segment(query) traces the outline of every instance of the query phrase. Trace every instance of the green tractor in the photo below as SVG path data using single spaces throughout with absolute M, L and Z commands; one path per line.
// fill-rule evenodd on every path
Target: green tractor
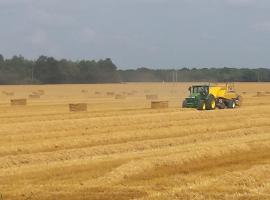
M 234 85 L 230 84 L 225 84 L 227 85 L 216 85 L 212 86 L 208 85 L 194 85 L 190 87 L 189 88 L 190 95 L 183 101 L 182 107 L 185 108 L 196 108 L 199 110 L 213 110 L 217 107 L 221 109 L 228 108 L 236 108 L 236 106 L 240 106 L 241 101 L 241 97 L 234 91 Z

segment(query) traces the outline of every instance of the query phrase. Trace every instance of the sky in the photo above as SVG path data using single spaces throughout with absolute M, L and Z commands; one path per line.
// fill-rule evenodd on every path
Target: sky
M 111 58 L 118 67 L 123 69 L 140 67 L 157 68 L 204 67 L 270 67 L 270 61 L 270 0 L 264 0 L 75 0 L 0 0 L 0 53 L 7 57 L 15 55 L 21 55 L 30 59 L 35 59 L 41 55 L 52 56 L 59 59 L 64 58 L 73 60 L 88 59 L 98 59 Z

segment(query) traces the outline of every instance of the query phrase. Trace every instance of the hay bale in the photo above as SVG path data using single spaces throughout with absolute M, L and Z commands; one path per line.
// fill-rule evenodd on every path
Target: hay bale
M 95 95 L 100 95 L 101 93 L 102 92 L 95 91 Z
M 116 94 L 115 97 L 115 99 L 125 99 L 127 97 L 121 94 Z
M 258 93 L 257 91 L 256 97 L 260 97 L 267 96 L 270 94 L 270 92 L 260 91 Z
M 35 92 L 30 93 L 33 95 L 39 95 L 39 92 L 33 91 Z
M 154 94 L 148 94 L 150 95 L 146 95 L 146 99 L 149 100 L 157 100 L 158 99 L 158 95 Z
M 87 104 L 85 103 L 79 103 L 75 104 L 69 104 L 69 108 L 70 112 L 78 112 L 87 111 Z
M 81 90 L 82 93 L 88 93 L 88 91 L 86 90 Z
M 114 96 L 116 94 L 113 92 L 107 92 L 107 96 Z
M 151 108 L 153 109 L 168 108 L 168 101 L 152 101 L 151 104 Z
M 14 96 L 14 93 L 12 92 L 1 91 L 3 92 L 1 93 L 7 96 Z
M 27 105 L 27 99 L 12 99 L 10 100 L 11 106 L 23 106 Z
M 37 93 L 38 91 L 39 95 L 44 95 L 45 93 L 45 91 L 43 90 L 38 90 Z
M 144 93 L 150 93 L 150 90 L 144 90 Z
M 264 96 L 264 92 L 260 91 L 258 91 L 256 95 L 258 97 Z
M 38 94 L 30 94 L 28 97 L 31 99 L 40 99 L 40 95 Z
M 44 90 L 36 90 L 38 91 L 34 91 L 30 94 L 33 95 L 39 95 L 40 96 L 45 94 Z

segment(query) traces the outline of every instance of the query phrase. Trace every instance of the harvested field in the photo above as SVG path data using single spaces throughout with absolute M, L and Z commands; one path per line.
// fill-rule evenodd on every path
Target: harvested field
M 30 94 L 29 97 L 31 99 L 39 99 L 40 97 L 40 95 L 38 94 Z
M 151 100 L 157 100 L 158 99 L 158 95 L 146 95 L 146 99 Z
M 153 109 L 168 108 L 169 104 L 168 101 L 152 101 L 151 104 L 151 108 Z
M 26 106 L 10 106 L 10 97 L 4 93 L 0 93 L 0 199 L 59 199 L 63 200 L 96 199 L 161 199 L 194 199 L 198 200 L 209 199 L 226 199 L 230 200 L 257 199 L 270 199 L 270 95 L 256 95 L 262 91 L 270 91 L 270 84 L 262 83 L 236 83 L 236 89 L 244 98 L 242 107 L 235 109 L 231 109 L 208 111 L 200 111 L 180 108 L 182 100 L 188 93 L 187 89 L 191 83 L 176 84 L 160 83 L 148 83 L 134 84 L 76 85 L 18 86 L 0 86 L 0 91 L 8 91 L 14 93 L 13 99 L 20 99 L 27 98 L 32 91 L 43 91 L 44 95 L 40 99 L 28 100 Z M 169 108 L 163 109 L 151 109 L 151 101 L 146 99 L 146 93 L 157 94 L 160 101 L 169 101 Z M 84 102 L 89 108 L 84 112 L 70 112 L 68 108 L 69 104 L 79 105 Z M 129 93 L 136 90 L 126 99 L 117 99 L 110 96 L 117 94 Z M 88 91 L 86 96 L 83 91 Z
M 76 104 L 69 104 L 69 110 L 72 112 L 78 112 L 87 111 L 87 104 L 85 103 L 80 103 Z

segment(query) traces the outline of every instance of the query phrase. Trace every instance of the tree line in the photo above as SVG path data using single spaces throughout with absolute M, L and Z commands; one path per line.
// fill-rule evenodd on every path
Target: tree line
M 140 68 L 135 70 L 119 70 L 120 76 L 124 82 L 149 82 L 147 81 L 158 82 L 162 81 L 169 82 L 270 82 L 270 69 L 266 68 L 258 68 L 254 69 L 244 68 L 234 68 L 224 67 L 222 68 L 193 68 L 191 69 L 187 68 L 183 68 L 175 70 L 174 69 L 164 70 L 165 69 L 156 70 L 144 68 Z
M 254 69 L 244 68 L 230 68 L 226 67 L 222 68 L 195 68 L 191 69 L 187 68 L 176 69 L 156 69 L 140 68 L 132 70 L 118 70 L 116 66 L 110 58 L 98 60 L 86 60 L 72 61 L 64 59 L 59 60 L 52 57 L 42 56 L 35 60 L 30 60 L 20 56 L 14 56 L 9 59 L 5 59 L 0 53 L 0 84 L 46 84 L 87 83 L 109 83 L 132 82 L 177 82 L 175 81 L 184 82 L 194 81 L 221 82 L 231 81 L 238 82 L 254 82 L 259 81 L 266 82 L 270 81 L 270 69 L 266 68 L 258 68 Z

